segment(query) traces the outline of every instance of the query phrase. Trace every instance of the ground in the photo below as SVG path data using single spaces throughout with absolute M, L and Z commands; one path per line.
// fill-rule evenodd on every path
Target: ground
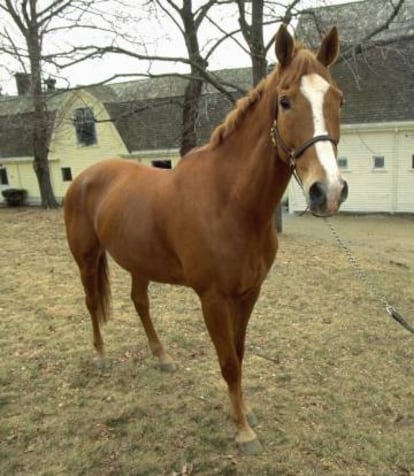
M 96 368 L 91 340 L 91 325 L 85 309 L 78 273 L 66 245 L 61 211 L 1 208 L 0 221 L 0 474 L 9 475 L 255 475 L 414 475 L 414 337 L 388 316 L 377 294 L 384 295 L 412 324 L 414 320 L 414 217 L 340 216 L 328 220 L 347 244 L 365 277 L 362 281 L 323 220 L 308 216 L 285 217 L 277 260 L 266 281 L 249 326 L 244 372 L 244 394 L 261 422 L 256 431 L 265 450 L 256 457 L 239 455 L 234 443 L 234 428 L 229 417 L 229 406 L 211 342 L 205 330 L 196 296 L 188 289 L 155 284 L 151 286 L 152 306 L 156 326 L 179 367 L 175 374 L 162 374 L 156 367 L 129 298 L 129 278 L 125 272 L 111 263 L 113 290 L 113 316 L 104 331 L 109 364 L 103 371 Z

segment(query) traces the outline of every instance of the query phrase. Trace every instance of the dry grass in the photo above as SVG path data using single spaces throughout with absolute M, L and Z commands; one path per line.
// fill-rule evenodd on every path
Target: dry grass
M 286 218 L 277 262 L 266 283 L 250 324 L 244 375 L 245 391 L 260 420 L 258 434 L 265 451 L 258 457 L 239 456 L 233 441 L 234 428 L 228 416 L 228 404 L 211 343 L 204 328 L 197 298 L 187 289 L 156 285 L 151 286 L 153 312 L 156 325 L 180 367 L 174 375 L 164 375 L 156 369 L 129 299 L 129 280 L 126 273 L 112 265 L 114 315 L 104 333 L 110 365 L 103 372 L 94 367 L 90 325 L 77 272 L 66 247 L 61 211 L 47 212 L 35 209 L 0 209 L 0 474 L 9 475 L 260 475 L 414 475 L 414 396 L 413 337 L 387 317 L 381 305 L 356 277 L 323 221 L 308 217 Z M 367 275 L 407 317 L 414 321 L 413 275 L 414 271 L 414 218 L 341 216 L 331 220 L 347 241 Z

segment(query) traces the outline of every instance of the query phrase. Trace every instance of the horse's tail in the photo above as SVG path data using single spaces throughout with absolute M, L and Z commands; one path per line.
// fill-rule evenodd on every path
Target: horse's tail
M 109 277 L 109 271 L 106 253 L 103 251 L 100 255 L 98 262 L 97 275 L 97 284 L 98 304 L 97 315 L 99 323 L 105 323 L 109 318 L 111 310 L 111 291 Z

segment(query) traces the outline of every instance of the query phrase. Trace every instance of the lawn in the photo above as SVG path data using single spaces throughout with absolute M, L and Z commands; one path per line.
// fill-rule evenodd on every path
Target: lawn
M 103 331 L 109 363 L 102 371 L 95 366 L 91 326 L 84 304 L 83 294 L 77 270 L 65 242 L 62 210 L 46 211 L 34 208 L 0 209 L 0 473 L 4 475 L 242 475 L 246 476 L 285 475 L 414 475 L 414 337 L 388 317 L 380 300 L 358 276 L 324 221 L 310 216 L 285 216 L 278 257 L 267 279 L 250 322 L 244 369 L 244 391 L 260 422 L 257 433 L 265 451 L 255 457 L 239 455 L 234 443 L 234 427 L 229 416 L 229 403 L 213 348 L 204 326 L 197 297 L 190 289 L 156 284 L 150 287 L 153 321 L 179 367 L 175 374 L 164 374 L 157 369 L 129 297 L 129 275 L 111 262 L 113 316 Z M 373 285 L 413 324 L 414 320 L 414 217 L 341 215 L 330 220 Z

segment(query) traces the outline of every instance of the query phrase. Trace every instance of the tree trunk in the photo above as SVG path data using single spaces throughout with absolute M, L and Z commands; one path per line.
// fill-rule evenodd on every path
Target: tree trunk
M 49 133 L 49 120 L 46 108 L 46 100 L 42 90 L 41 75 L 41 39 L 35 10 L 36 4 L 31 2 L 33 24 L 29 30 L 27 39 L 31 71 L 31 93 L 33 101 L 34 110 L 33 123 L 33 155 L 34 157 L 33 166 L 38 182 L 41 198 L 41 204 L 43 208 L 57 208 L 59 205 L 54 195 L 50 177 L 48 157 Z
M 33 153 L 34 155 L 33 166 L 38 182 L 41 198 L 41 206 L 44 208 L 57 208 L 59 205 L 54 195 L 50 177 L 48 157 L 48 145 L 49 129 L 48 117 L 44 107 L 44 101 L 43 97 L 35 95 L 33 98 L 35 107 L 33 131 Z
M 197 145 L 197 135 L 196 131 L 199 112 L 199 105 L 202 92 L 203 81 L 194 79 L 190 79 L 187 85 L 184 96 L 183 115 L 182 132 L 180 154 L 183 156 Z
M 196 19 L 192 10 L 192 0 L 184 0 L 182 9 L 180 10 L 185 32 L 184 36 L 191 66 L 191 78 L 187 85 L 184 96 L 182 131 L 180 153 L 182 157 L 193 148 L 197 146 L 197 123 L 199 115 L 199 108 L 204 80 L 196 78 L 200 76 L 200 69 L 205 71 L 207 67 L 207 62 L 201 57 L 197 34 L 201 19 Z
M 256 86 L 260 81 L 263 78 L 267 75 L 267 65 L 264 41 L 263 36 L 263 14 L 264 0 L 257 0 L 252 3 L 252 24 L 250 28 L 249 43 L 252 60 L 252 73 L 253 85 Z

